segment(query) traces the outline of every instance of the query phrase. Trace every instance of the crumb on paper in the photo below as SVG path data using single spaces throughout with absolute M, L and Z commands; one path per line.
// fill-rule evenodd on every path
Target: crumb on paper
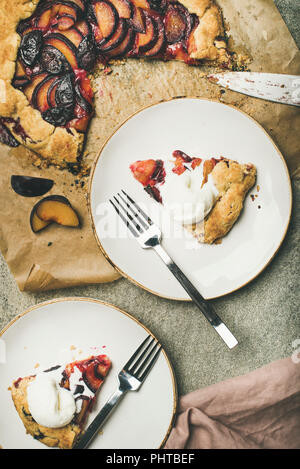
M 10 391 L 13 389 L 10 387 L 8 387 L 7 390 Z
M 103 435 L 103 430 L 101 430 L 97 433 L 100 435 Z
M 258 205 L 258 209 L 261 209 L 261 207 L 262 206 Z
M 260 186 L 258 184 L 257 186 L 257 192 L 261 191 L 260 190 Z
M 36 363 L 34 367 L 36 369 L 40 367 L 40 364 L 38 363 Z
M 255 197 L 252 193 L 250 196 L 253 202 L 255 199 Z
M 73 345 L 72 344 L 70 348 L 71 352 L 72 350 L 76 350 L 76 347 Z

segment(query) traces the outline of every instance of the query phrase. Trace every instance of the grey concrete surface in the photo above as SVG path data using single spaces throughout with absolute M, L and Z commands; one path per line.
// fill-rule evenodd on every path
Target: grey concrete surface
M 75 288 L 36 294 L 20 292 L 4 260 L 0 256 L 0 329 L 18 314 L 30 306 L 55 297 L 82 296 L 97 298 L 114 304 L 132 314 L 153 331 L 161 341 L 168 353 L 174 367 L 180 394 L 250 371 L 279 358 L 291 355 L 294 350 L 293 342 L 300 338 L 299 299 L 299 264 L 300 182 L 293 182 L 294 202 L 292 220 L 284 243 L 273 261 L 259 277 L 241 290 L 230 295 L 213 301 L 215 308 L 239 339 L 240 345 L 231 352 L 227 349 L 193 304 L 164 300 L 142 290 L 124 279 L 111 284 Z M 300 44 L 300 32 L 299 28 L 300 4 L 299 0 L 277 0 L 276 2 L 298 45 Z

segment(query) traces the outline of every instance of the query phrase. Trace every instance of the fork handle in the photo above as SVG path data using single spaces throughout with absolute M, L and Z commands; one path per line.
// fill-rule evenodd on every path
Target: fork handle
M 72 449 L 83 449 L 87 448 L 106 421 L 111 413 L 116 407 L 124 395 L 126 391 L 119 389 L 115 391 L 105 404 L 82 436 L 75 445 Z
M 198 290 L 194 286 L 182 271 L 175 263 L 159 243 L 154 248 L 157 253 L 186 291 L 194 302 L 198 307 L 212 326 L 221 337 L 229 348 L 231 349 L 239 343 L 230 331 L 213 309 L 209 302 L 205 300 Z

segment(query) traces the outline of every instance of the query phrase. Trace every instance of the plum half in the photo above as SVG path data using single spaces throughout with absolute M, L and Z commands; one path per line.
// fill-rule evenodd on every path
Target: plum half
M 50 179 L 34 177 L 15 175 L 11 176 L 11 185 L 14 191 L 19 195 L 26 197 L 36 197 L 41 196 L 45 194 L 50 191 L 54 184 L 54 181 Z
M 79 218 L 76 212 L 71 205 L 68 199 L 62 196 L 56 195 L 52 195 L 41 200 L 33 207 L 30 218 L 30 224 L 33 232 L 36 233 L 44 229 L 44 228 L 52 223 L 55 223 L 63 226 L 74 227 L 79 227 L 80 223 Z

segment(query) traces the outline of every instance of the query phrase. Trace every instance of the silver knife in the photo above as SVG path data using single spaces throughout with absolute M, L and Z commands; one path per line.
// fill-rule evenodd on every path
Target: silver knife
M 294 75 L 276 74 L 253 72 L 226 72 L 224 73 L 208 75 L 208 79 L 212 82 L 217 84 L 225 88 L 254 97 L 275 102 L 296 106 L 300 106 L 300 76 Z

